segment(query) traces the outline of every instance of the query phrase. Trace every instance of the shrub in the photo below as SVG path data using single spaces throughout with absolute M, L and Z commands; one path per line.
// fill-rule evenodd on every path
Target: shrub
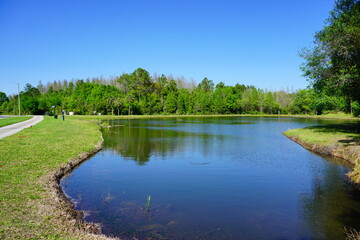
M 358 101 L 353 101 L 351 104 L 352 113 L 355 117 L 359 117 L 360 115 L 360 105 Z

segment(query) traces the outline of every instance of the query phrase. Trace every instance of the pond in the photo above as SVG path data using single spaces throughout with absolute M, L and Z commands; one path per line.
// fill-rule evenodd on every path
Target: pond
M 77 168 L 60 183 L 63 189 L 76 205 L 76 209 L 85 211 L 85 221 L 101 223 L 103 233 L 112 236 L 117 236 L 123 239 L 166 239 L 185 240 L 196 239 L 217 240 L 221 239 L 238 240 L 267 239 L 271 240 L 292 239 L 345 239 L 344 227 L 360 229 L 360 193 L 346 179 L 345 174 L 349 171 L 345 164 L 337 159 L 324 158 L 308 151 L 285 137 L 282 133 L 289 129 L 328 123 L 324 120 L 281 118 L 220 117 L 222 118 L 182 118 L 123 120 L 110 121 L 111 128 L 103 129 L 104 149 Z

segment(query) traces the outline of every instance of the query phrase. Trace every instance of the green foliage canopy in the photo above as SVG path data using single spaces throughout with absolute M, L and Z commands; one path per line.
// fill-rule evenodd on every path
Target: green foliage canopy
M 322 30 L 316 33 L 315 38 L 315 46 L 311 49 L 305 49 L 300 55 L 306 60 L 302 67 L 304 74 L 310 81 L 315 90 L 320 92 L 323 91 L 329 94 L 336 94 L 350 99 L 356 101 L 360 101 L 360 0 L 337 0 L 333 11 L 331 12 L 326 24 Z
M 274 114 L 282 113 L 307 114 L 316 112 L 320 114 L 327 111 L 347 110 L 345 98 L 337 96 L 330 96 L 311 89 L 305 89 L 294 92 L 276 91 L 270 91 L 240 84 L 233 86 L 228 86 L 223 82 L 218 83 L 215 88 L 212 80 L 205 78 L 197 85 L 188 83 L 180 78 L 176 79 L 171 76 L 159 75 L 151 76 L 145 69 L 139 68 L 132 73 L 125 73 L 120 76 L 110 80 L 98 79 L 74 80 L 69 82 L 65 80 L 44 85 L 40 82 L 37 88 L 27 83 L 24 90 L 20 93 L 22 114 L 43 114 L 47 112 L 60 114 L 62 110 L 75 112 L 75 114 L 115 114 L 119 115 L 138 114 L 221 114 L 261 113 Z M 0 106 L 2 113 L 14 114 L 17 110 L 17 96 L 11 96 L 7 98 L 5 94 L 0 94 L 1 99 L 5 99 Z M 358 105 L 352 104 L 354 110 Z

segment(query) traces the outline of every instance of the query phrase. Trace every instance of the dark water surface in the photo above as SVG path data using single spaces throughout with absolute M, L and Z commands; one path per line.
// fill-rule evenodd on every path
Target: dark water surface
M 101 223 L 105 234 L 118 236 L 124 239 L 175 239 L 180 240 L 203 239 L 215 240 L 224 239 L 239 240 L 243 239 L 272 240 L 295 239 L 345 239 L 344 227 L 360 229 L 360 193 L 346 181 L 345 174 L 348 170 L 343 163 L 330 159 L 325 159 L 310 152 L 285 137 L 281 134 L 289 129 L 327 123 L 323 120 L 271 118 L 197 118 L 133 120 L 119 120 L 110 122 L 114 127 L 102 130 L 105 142 L 103 151 L 84 163 L 63 180 L 61 184 L 64 190 L 76 204 L 76 208 L 86 211 L 86 221 Z M 146 212 L 147 196 L 151 196 L 148 212 Z

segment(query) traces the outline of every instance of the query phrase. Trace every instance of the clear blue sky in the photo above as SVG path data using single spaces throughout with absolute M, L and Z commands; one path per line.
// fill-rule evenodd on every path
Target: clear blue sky
M 138 67 L 146 68 L 151 74 L 155 73 L 193 78 L 199 83 L 205 76 L 217 83 L 221 81 L 228 85 L 239 83 L 274 90 L 279 90 L 286 87 L 295 89 L 306 88 L 307 82 L 298 68 L 303 60 L 297 54 L 302 47 L 310 46 L 315 32 L 321 29 L 334 5 L 334 0 L 303 0 L 299 1 L 285 0 L 185 0 L 178 1 L 164 0 L 86 0 L 82 1 L 68 0 L 0 0 L 0 90 L 8 94 L 16 93 L 18 81 L 22 90 L 26 82 L 36 86 L 41 79 L 43 83 L 56 80 L 116 75 L 133 72 Z

